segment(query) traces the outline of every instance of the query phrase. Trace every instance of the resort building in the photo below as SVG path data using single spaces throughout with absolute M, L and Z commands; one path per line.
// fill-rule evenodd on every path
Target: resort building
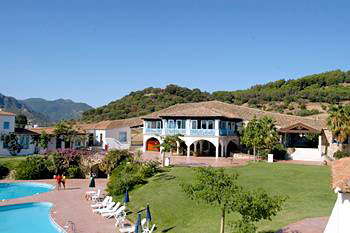
M 302 117 L 270 112 L 260 110 L 216 101 L 182 104 L 178 104 L 157 112 L 141 117 L 144 121 L 143 138 L 143 151 L 160 151 L 160 145 L 163 137 L 167 135 L 181 134 L 182 145 L 178 145 L 177 154 L 184 154 L 188 157 L 192 155 L 203 156 L 214 156 L 218 157 L 229 156 L 233 153 L 241 151 L 244 147 L 239 140 L 238 133 L 249 121 L 255 117 L 259 118 L 264 116 L 268 116 L 274 119 L 280 135 L 280 141 L 288 150 L 291 159 L 299 160 L 322 161 L 322 156 L 327 155 L 332 156 L 335 151 L 338 150 L 338 144 L 334 142 L 332 135 L 328 129 L 325 121 L 306 117 Z
M 29 155 L 34 153 L 35 151 L 35 145 L 31 143 L 32 139 L 32 137 L 36 135 L 36 133 L 28 130 L 27 129 L 17 128 L 15 126 L 15 118 L 16 114 L 0 110 L 0 138 L 1 136 L 0 145 L 0 155 L 8 156 L 10 154 L 7 143 L 3 140 L 3 136 L 10 134 L 16 134 L 18 138 L 18 141 L 22 148 L 19 154 L 20 155 Z

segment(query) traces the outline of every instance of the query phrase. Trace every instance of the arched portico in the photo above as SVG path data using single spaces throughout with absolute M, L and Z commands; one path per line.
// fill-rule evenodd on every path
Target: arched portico
M 181 137 L 181 140 L 186 144 L 187 148 L 187 157 L 190 157 L 190 155 L 195 153 L 200 156 L 209 156 L 214 154 L 217 158 L 219 155 L 219 139 L 217 138 L 212 138 L 186 137 Z
M 143 146 L 143 148 L 144 152 L 149 151 L 160 152 L 160 146 L 159 146 L 162 142 L 161 138 L 157 136 L 151 136 L 147 137 L 144 137 Z

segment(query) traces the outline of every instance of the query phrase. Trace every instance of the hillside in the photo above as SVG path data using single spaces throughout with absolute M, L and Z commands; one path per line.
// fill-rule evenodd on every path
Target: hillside
M 0 93 L 0 108 L 1 108 L 5 111 L 12 112 L 18 114 L 23 114 L 27 116 L 28 120 L 34 124 L 38 124 L 44 126 L 48 125 L 51 123 L 49 119 L 44 115 L 38 112 L 33 111 L 33 110 L 13 97 L 5 96 Z
M 133 92 L 118 100 L 96 109 L 89 110 L 83 113 L 83 120 L 89 122 L 95 121 L 120 119 L 144 115 L 170 106 L 179 103 L 197 102 L 211 100 L 215 100 L 262 109 L 269 111 L 274 111 L 289 114 L 306 116 L 318 114 L 327 111 L 327 105 L 350 100 L 350 71 L 345 72 L 338 70 L 312 75 L 293 80 L 285 80 L 283 79 L 262 85 L 256 85 L 246 90 L 228 91 L 218 91 L 211 93 L 203 92 L 198 89 L 190 89 L 173 85 L 168 85 L 165 89 L 157 88 L 147 88 L 141 91 Z
M 46 116 L 51 122 L 57 122 L 61 120 L 68 119 L 79 119 L 82 113 L 88 110 L 93 108 L 85 103 L 77 103 L 70 100 L 61 99 L 50 101 L 44 99 L 38 98 L 30 98 L 19 101 L 24 104 L 36 112 L 39 112 Z

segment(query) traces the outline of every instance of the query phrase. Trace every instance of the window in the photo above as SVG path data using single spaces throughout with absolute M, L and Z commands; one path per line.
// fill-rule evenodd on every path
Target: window
M 3 128 L 5 129 L 9 129 L 10 127 L 10 122 L 6 121 L 3 123 Z
M 176 120 L 176 128 L 179 129 L 185 129 L 186 128 L 186 124 L 185 120 Z
M 203 120 L 201 122 L 201 129 L 207 129 L 207 121 Z
M 157 121 L 156 123 L 156 127 L 157 129 L 161 129 L 161 121 Z
M 76 140 L 75 143 L 75 147 L 80 147 L 81 145 L 81 141 L 80 140 Z
M 222 129 L 226 129 L 226 121 L 221 121 L 220 124 L 220 128 Z
M 174 120 L 168 120 L 168 128 L 172 129 L 176 127 L 174 127 L 175 125 L 174 124 Z
M 126 143 L 127 141 L 127 132 L 123 131 L 121 132 L 119 132 L 119 141 L 123 143 Z
M 213 120 L 209 120 L 208 123 L 208 129 L 214 129 L 214 121 Z
M 198 128 L 197 125 L 197 120 L 191 120 L 191 129 L 197 129 Z
M 20 136 L 20 144 L 22 147 L 22 149 L 28 149 L 29 147 L 29 136 L 27 135 L 22 135 L 24 136 Z

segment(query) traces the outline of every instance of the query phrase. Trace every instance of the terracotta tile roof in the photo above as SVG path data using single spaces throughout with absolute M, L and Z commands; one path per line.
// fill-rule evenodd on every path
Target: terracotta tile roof
M 39 127 L 37 128 L 32 128 L 28 129 L 28 130 L 38 134 L 41 134 L 44 130 L 47 134 L 51 134 L 52 136 L 54 129 L 53 127 Z
M 39 133 L 32 131 L 28 129 L 19 128 L 15 128 L 15 133 L 18 134 L 22 134 L 35 135 L 39 135 Z
M 276 121 L 277 126 L 282 127 L 287 127 L 294 124 L 301 123 L 311 127 L 320 131 L 325 128 L 327 128 L 326 121 L 324 120 L 318 120 L 310 118 L 289 115 L 265 111 L 248 107 L 231 104 L 224 103 L 219 101 L 208 101 L 206 102 L 191 103 L 183 104 L 179 104 L 175 105 L 163 110 L 158 111 L 142 117 L 144 119 L 159 119 L 163 116 L 185 116 L 183 117 L 191 116 L 195 117 L 196 116 L 200 117 L 203 116 L 209 116 L 213 115 L 233 119 L 241 119 L 245 121 L 248 121 L 254 118 L 255 115 L 258 118 L 265 116 L 269 116 Z
M 344 159 L 337 160 L 332 163 L 332 185 L 333 189 L 339 188 L 342 192 L 349 193 L 350 193 L 350 158 L 342 158 Z
M 117 120 L 107 121 L 102 121 L 97 123 L 89 124 L 84 124 L 80 125 L 80 127 L 86 130 L 93 129 L 99 129 L 103 130 L 117 128 L 126 127 L 130 127 L 141 126 L 143 123 L 142 119 L 137 117 L 138 118 L 133 118 Z
M 6 116 L 16 116 L 16 114 L 14 113 L 4 111 L 0 110 L 0 117 L 1 115 Z

